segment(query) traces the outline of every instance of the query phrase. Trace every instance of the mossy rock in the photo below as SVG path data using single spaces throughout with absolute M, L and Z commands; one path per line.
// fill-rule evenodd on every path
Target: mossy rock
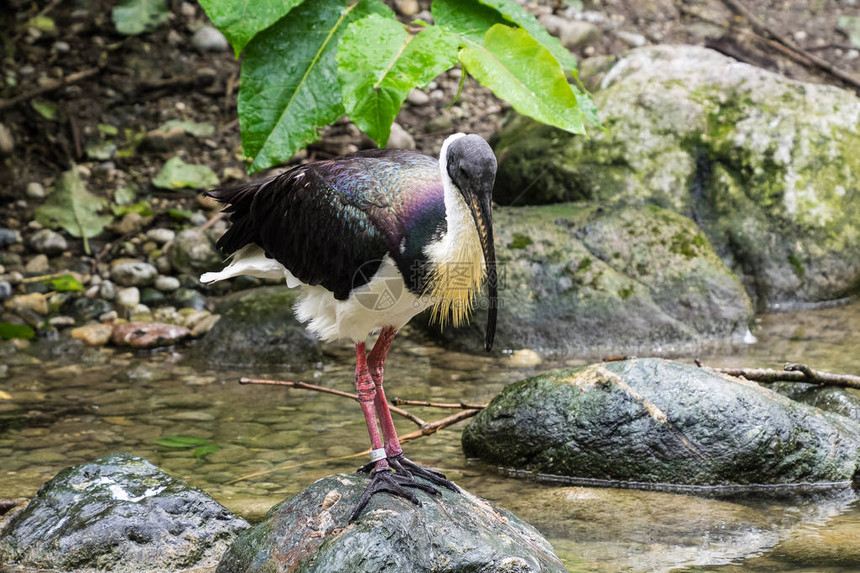
M 469 573 L 528 572 L 563 573 L 567 571 L 546 540 L 535 529 L 507 511 L 464 491 L 455 493 L 443 488 L 440 496 L 432 498 L 423 492 L 418 493 L 422 506 L 384 493 L 375 495 L 357 521 L 351 524 L 347 520 L 370 480 L 363 474 L 338 474 L 319 480 L 295 496 L 273 508 L 259 524 L 243 533 L 224 556 L 215 573 L 304 573 L 321 572 L 375 573 L 379 571 Z
M 853 93 L 833 87 L 797 82 L 737 61 L 705 48 L 686 46 L 655 46 L 632 51 L 605 71 L 594 98 L 607 131 L 594 133 L 589 140 L 519 117 L 506 126 L 497 137 L 496 150 L 500 160 L 496 198 L 501 204 L 524 205 L 588 199 L 603 204 L 655 204 L 692 218 L 700 225 L 722 258 L 743 280 L 748 292 L 762 306 L 839 298 L 854 293 L 860 284 L 860 184 L 855 176 L 860 170 L 860 101 Z
M 860 466 L 860 424 L 795 401 L 751 382 L 719 375 L 691 365 L 658 359 L 639 359 L 555 371 L 509 385 L 469 424 L 462 437 L 464 452 L 492 464 L 578 478 L 606 480 L 615 483 L 649 483 L 682 486 L 729 486 L 821 484 L 849 487 Z
M 503 349 L 531 348 L 546 354 L 587 353 L 641 353 L 668 346 L 697 345 L 710 341 L 740 341 L 747 334 L 753 308 L 740 282 L 725 266 L 693 221 L 660 207 L 604 209 L 583 203 L 567 203 L 534 207 L 498 208 L 494 215 L 499 273 L 499 313 L 496 346 Z M 465 350 L 479 351 L 482 346 L 486 314 L 484 300 L 479 302 L 476 314 L 468 327 L 441 331 L 431 324 L 429 331 L 446 342 Z
M 217 365 L 240 365 L 271 364 L 299 365 L 318 361 L 321 357 L 319 342 L 296 319 L 292 310 L 298 295 L 296 291 L 282 286 L 272 286 L 241 291 L 225 298 L 216 305 L 215 312 L 222 316 L 196 348 L 200 356 L 207 362 Z

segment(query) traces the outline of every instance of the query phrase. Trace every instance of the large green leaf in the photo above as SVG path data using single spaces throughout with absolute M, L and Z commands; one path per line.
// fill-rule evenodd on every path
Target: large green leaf
M 242 50 L 253 37 L 285 16 L 294 8 L 305 0 L 198 0 L 206 14 L 225 36 L 231 44 L 237 57 Z
M 465 40 L 470 40 L 475 43 L 482 44 L 487 31 L 495 24 L 508 24 L 509 22 L 496 10 L 478 3 L 473 0 L 434 0 L 431 6 L 431 11 L 435 24 L 444 27 L 450 31 L 459 35 Z
M 122 0 L 112 11 L 112 18 L 117 32 L 126 35 L 136 35 L 153 30 L 168 18 L 169 14 L 165 0 Z
M 426 28 L 413 36 L 395 19 L 372 14 L 350 24 L 340 41 L 337 54 L 338 78 L 342 89 L 343 105 L 351 120 L 382 147 L 387 143 L 392 123 L 411 89 L 424 85 L 456 63 L 459 39 L 443 28 L 436 26 Z
M 482 84 L 490 89 L 499 97 L 507 101 L 520 113 L 573 133 L 584 134 L 584 115 L 573 90 L 566 80 L 563 69 L 548 49 L 538 42 L 525 30 L 498 24 L 488 30 L 482 46 L 468 39 L 460 54 L 460 60 L 468 72 Z
M 529 32 L 531 36 L 549 50 L 566 71 L 576 71 L 577 63 L 575 56 L 561 44 L 559 39 L 549 34 L 545 27 L 531 14 L 524 9 L 521 5 L 513 0 L 477 0 L 482 4 L 493 8 L 499 12 L 505 19 Z
M 294 9 L 288 18 L 283 18 L 251 40 L 246 47 L 241 77 L 238 106 L 244 152 L 254 160 L 248 171 L 253 172 L 285 162 L 302 148 L 320 138 L 319 130 L 344 114 L 340 90 L 331 88 L 337 85 L 337 63 L 335 57 L 339 40 L 349 24 L 373 13 L 385 15 L 391 12 L 380 0 L 311 0 Z
M 45 203 L 35 210 L 35 219 L 44 226 L 64 228 L 71 236 L 82 238 L 85 252 L 90 255 L 88 239 L 99 234 L 113 219 L 111 215 L 98 215 L 100 211 L 106 206 L 106 201 L 88 192 L 83 181 L 75 168 L 62 173 L 59 181 Z

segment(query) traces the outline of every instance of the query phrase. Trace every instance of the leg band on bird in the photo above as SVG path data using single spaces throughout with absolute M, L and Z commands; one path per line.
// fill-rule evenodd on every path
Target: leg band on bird
M 356 355 L 357 359 L 355 377 L 355 385 L 360 404 L 362 408 L 373 450 L 384 450 L 383 442 L 378 429 L 374 404 L 376 395 L 376 389 L 375 384 L 368 370 L 365 342 L 358 342 L 356 346 Z M 375 471 L 388 469 L 387 461 L 383 458 L 375 461 Z

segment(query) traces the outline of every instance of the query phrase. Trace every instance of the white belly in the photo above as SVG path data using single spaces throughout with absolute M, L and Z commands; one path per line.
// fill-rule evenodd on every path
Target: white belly
M 330 291 L 320 286 L 302 286 L 302 295 L 295 307 L 296 316 L 307 325 L 309 330 L 322 340 L 327 341 L 346 339 L 356 342 L 362 341 L 373 331 L 389 326 L 399 330 L 414 316 L 431 305 L 427 297 L 419 298 L 407 289 L 400 273 L 390 257 L 386 256 L 382 264 L 370 282 L 352 292 L 347 300 L 337 300 Z
M 261 278 L 274 279 L 285 278 L 288 288 L 301 287 L 301 295 L 294 308 L 296 315 L 316 337 L 324 341 L 347 339 L 355 342 L 362 341 L 373 331 L 389 326 L 399 330 L 414 316 L 430 306 L 429 297 L 418 298 L 408 290 L 397 267 L 387 254 L 378 270 L 367 284 L 351 292 L 347 300 L 336 300 L 332 292 L 321 286 L 310 286 L 298 280 L 282 265 L 273 259 L 267 258 L 259 247 L 252 245 L 244 248 L 237 252 L 229 266 L 218 273 L 206 273 L 201 278 L 201 282 L 214 282 L 245 274 Z

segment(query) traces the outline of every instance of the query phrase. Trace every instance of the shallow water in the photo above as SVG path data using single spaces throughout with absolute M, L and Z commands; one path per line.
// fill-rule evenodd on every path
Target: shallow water
M 357 404 L 340 397 L 279 387 L 237 385 L 240 375 L 301 380 L 347 391 L 352 391 L 352 350 L 347 347 L 332 347 L 325 361 L 306 371 L 206 368 L 186 350 L 137 355 L 105 349 L 39 354 L 38 346 L 31 352 L 2 357 L 0 396 L 0 500 L 31 496 L 60 469 L 123 450 L 145 457 L 166 471 L 206 490 L 225 506 L 251 520 L 260 518 L 271 506 L 327 474 L 352 471 L 365 460 L 359 453 L 367 447 L 366 430 Z M 442 470 L 464 487 L 509 509 L 542 530 L 572 571 L 604 572 L 621 571 L 774 571 L 843 572 L 860 570 L 860 503 L 854 490 L 784 498 L 755 495 L 721 500 L 662 492 L 562 486 L 505 477 L 493 468 L 464 459 L 459 443 L 461 424 L 405 445 L 410 458 Z M 781 367 L 784 362 L 804 362 L 819 370 L 860 373 L 860 302 L 844 307 L 764 316 L 756 330 L 757 344 L 741 348 L 708 348 L 679 358 L 716 366 Z M 386 366 L 387 395 L 433 401 L 486 402 L 511 381 L 560 365 L 585 363 L 577 358 L 523 368 L 520 357 L 484 357 L 448 352 L 404 338 L 396 340 Z M 200 438 L 220 447 L 216 452 L 197 458 L 191 449 L 170 449 L 154 443 L 171 435 Z M 409 407 L 413 413 L 428 421 L 443 417 L 451 411 Z M 400 434 L 416 429 L 410 421 L 396 419 Z M 233 483 L 226 483 L 256 472 L 266 473 Z

